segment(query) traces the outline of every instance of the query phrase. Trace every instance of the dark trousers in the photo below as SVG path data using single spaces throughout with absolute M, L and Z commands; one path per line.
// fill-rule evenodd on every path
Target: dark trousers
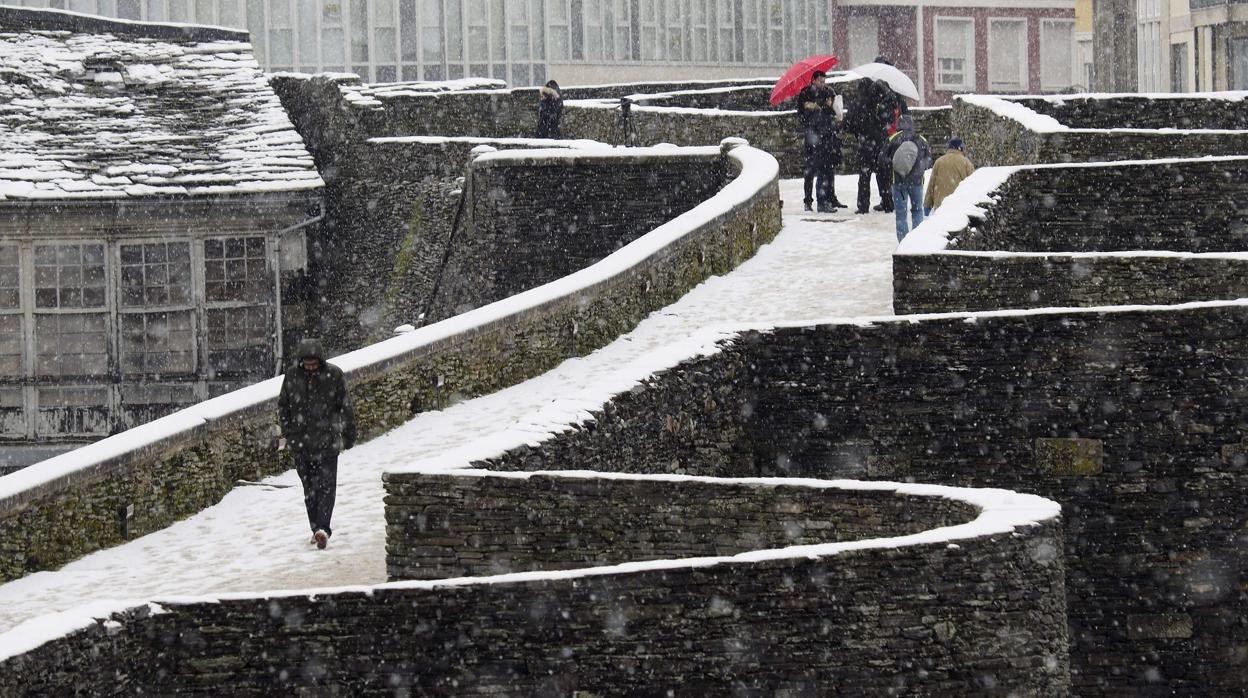
M 891 210 L 893 206 L 891 191 L 891 172 L 886 168 L 879 167 L 876 160 L 883 143 L 870 142 L 859 149 L 857 210 L 862 211 L 870 210 L 870 192 L 872 175 L 874 174 L 881 200 L 882 207 L 887 210 Z
M 332 534 L 330 524 L 336 497 L 336 480 L 338 453 L 334 451 L 312 451 L 306 452 L 294 451 L 294 458 L 297 472 L 302 483 L 306 509 L 311 531 L 323 530 L 328 534 Z
M 812 203 L 812 188 L 816 194 L 819 206 L 827 206 L 836 202 L 834 183 L 835 167 L 815 165 L 808 157 L 804 173 L 804 203 L 808 204 Z

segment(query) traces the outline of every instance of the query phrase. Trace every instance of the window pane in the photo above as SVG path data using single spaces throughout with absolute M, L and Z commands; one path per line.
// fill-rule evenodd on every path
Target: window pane
M 35 342 L 36 346 L 35 373 L 40 376 L 100 376 L 108 371 L 106 317 L 103 313 L 85 314 L 38 315 L 35 318 Z
M 22 327 L 22 316 L 14 314 L 0 316 L 0 376 L 12 378 L 23 376 L 22 361 L 24 339 Z
M 20 307 L 20 263 L 19 248 L 15 245 L 0 245 L 0 308 L 7 309 L 16 309 Z
M 121 315 L 121 369 L 126 374 L 194 373 L 193 349 L 194 339 L 192 311 L 165 313 L 137 313 Z
M 271 290 L 263 238 L 231 238 L 224 241 L 205 241 L 205 259 L 204 264 L 206 299 L 211 302 L 261 301 L 270 298 Z
M 215 373 L 267 375 L 271 369 L 272 359 L 272 343 L 269 333 L 269 311 L 262 306 L 224 310 L 209 310 L 207 314 L 207 343 L 209 355 L 209 364 Z
M 1025 55 L 1027 42 L 1025 22 L 1006 21 L 990 21 L 989 26 L 989 90 L 1020 91 L 1024 89 Z
M 1064 89 L 1069 86 L 1073 77 L 1074 24 L 1070 22 L 1043 22 L 1041 26 L 1041 70 L 1042 88 L 1052 90 Z M 1186 68 L 1186 59 L 1182 64 Z

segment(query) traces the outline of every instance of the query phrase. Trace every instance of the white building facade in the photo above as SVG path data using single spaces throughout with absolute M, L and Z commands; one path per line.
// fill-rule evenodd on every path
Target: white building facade
M 515 86 L 540 84 L 553 77 L 567 85 L 652 79 L 689 79 L 777 75 L 795 60 L 814 54 L 832 53 L 830 23 L 831 1 L 817 0 L 22 0 L 13 4 L 62 9 L 134 20 L 207 24 L 250 30 L 257 59 L 267 71 L 354 72 L 369 82 L 452 79 L 472 76 L 502 79 Z

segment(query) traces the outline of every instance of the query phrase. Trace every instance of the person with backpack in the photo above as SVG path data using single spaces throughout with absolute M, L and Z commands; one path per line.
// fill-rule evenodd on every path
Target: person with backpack
M 804 210 L 811 211 L 815 199 L 812 195 L 812 187 L 816 192 L 818 212 L 833 212 L 843 205 L 836 198 L 834 185 L 835 169 L 841 162 L 841 146 L 836 111 L 836 95 L 826 84 L 825 72 L 817 71 L 813 75 L 810 84 L 800 92 L 797 98 L 799 125 L 803 133 L 805 161 L 804 178 Z
M 890 139 L 887 146 L 881 153 L 879 167 L 891 169 L 892 175 L 891 192 L 895 209 L 897 238 L 899 242 L 907 235 L 911 227 L 916 227 L 923 221 L 923 188 L 924 174 L 931 164 L 931 152 L 927 141 L 916 132 L 912 117 L 906 113 L 898 121 L 898 130 Z M 909 225 L 906 216 L 907 207 L 911 213 Z

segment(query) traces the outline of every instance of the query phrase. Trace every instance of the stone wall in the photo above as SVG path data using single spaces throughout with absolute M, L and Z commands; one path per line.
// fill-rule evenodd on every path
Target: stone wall
M 946 205 L 968 212 L 968 227 L 948 233 L 956 241 L 943 251 L 900 249 L 893 259 L 894 309 L 898 314 L 1010 308 L 1150 304 L 1239 298 L 1248 295 L 1248 194 L 1248 157 L 1113 165 L 1027 168 L 1013 173 L 991 194 L 992 202 L 982 211 L 972 211 L 969 202 L 953 197 Z M 921 234 L 931 236 L 939 233 L 925 229 Z
M 1110 96 L 1063 95 L 1059 97 L 1031 98 L 1025 97 L 1009 99 L 1039 113 L 1051 116 L 1072 129 L 1107 129 L 1248 130 L 1248 92 L 1205 95 L 1176 95 L 1150 96 L 1135 94 L 1121 94 Z
M 1248 129 L 1241 125 L 1242 113 L 1221 107 L 1202 112 L 1199 122 L 1205 124 L 1221 123 L 1222 132 L 1183 130 L 1182 110 L 1164 111 L 1172 121 L 1170 126 L 1136 130 L 1120 130 L 1085 128 L 1059 123 L 1055 130 L 1037 131 L 1012 116 L 1006 116 L 957 96 L 954 101 L 951 118 L 951 131 L 964 137 L 966 155 L 978 166 L 1027 165 L 1047 163 L 1090 162 L 1248 154 Z M 1100 98 L 1096 108 L 1105 118 L 1092 119 L 1082 114 L 1071 113 L 1069 117 L 1090 123 L 1115 123 L 1111 120 L 1120 116 L 1125 124 L 1139 118 L 1126 114 L 1141 107 L 1132 100 L 1122 97 Z M 1028 117 L 1039 115 L 1017 99 L 999 96 L 1004 111 L 1022 110 L 1021 114 Z M 1067 113 L 1054 107 L 1054 117 L 1061 118 Z M 1151 118 L 1142 123 L 1155 123 Z M 1203 128 L 1217 128 L 1208 124 Z
M 775 236 L 781 226 L 774 160 L 754 149 L 740 148 L 725 153 L 731 173 L 741 177 L 689 216 L 690 228 L 667 229 L 672 240 L 654 254 L 626 263 L 615 273 L 540 302 L 509 304 L 504 311 L 484 308 L 477 318 L 459 318 L 469 329 L 447 335 L 436 324 L 366 351 L 367 361 L 343 355 L 334 361 L 346 370 L 362 438 L 370 438 L 403 423 L 420 411 L 444 406 L 453 398 L 484 394 L 538 375 L 567 358 L 590 352 L 628 331 L 650 312 L 669 304 L 709 276 L 726 273 Z M 0 479 L 9 493 L 0 498 L 0 580 L 14 579 L 34 571 L 54 568 L 89 552 L 159 528 L 218 501 L 238 478 L 255 479 L 291 467 L 274 448 L 277 383 L 275 379 L 201 404 L 126 433 Z
M 883 694 L 900 690 L 911 696 L 1068 694 L 1059 520 L 1049 516 L 949 542 L 938 536 L 929 544 L 882 541 L 840 548 L 695 563 L 666 561 L 619 567 L 444 582 L 404 582 L 369 589 L 261 598 L 228 598 L 209 602 L 163 601 L 99 622 L 0 664 L 0 691 L 7 695 L 61 694 L 92 687 L 157 694 L 218 692 L 227 681 L 232 694 L 314 693 L 324 695 L 774 695 Z M 870 528 L 910 530 L 968 513 L 957 501 L 914 506 L 920 497 L 891 491 L 879 498 L 824 489 L 831 508 L 854 519 L 880 519 Z M 752 495 L 732 486 L 729 502 L 759 500 L 786 487 L 765 487 Z M 801 520 L 789 497 L 778 496 L 772 516 Z M 569 495 L 602 501 L 583 486 L 570 484 Z M 889 523 L 891 513 L 911 511 L 912 521 Z
M 1240 584 L 1248 568 L 1242 553 L 1244 516 L 1238 493 L 1248 486 L 1248 385 L 1247 302 L 1145 310 L 1000 313 L 746 332 L 717 353 L 679 364 L 615 398 L 588 423 L 474 466 L 496 469 L 659 468 L 664 461 L 696 473 L 878 478 L 1006 488 L 1042 494 L 1064 505 L 1073 692 L 1089 696 L 1155 692 L 1238 696 L 1248 689 L 1243 669 L 1248 638 L 1248 597 Z M 696 406 L 710 395 L 722 396 L 719 408 L 703 412 Z M 622 442 L 636 445 L 633 452 L 620 452 Z M 700 422 L 712 410 L 719 421 Z
M 717 151 L 705 149 L 699 154 L 649 152 L 628 156 L 584 153 L 562 157 L 542 156 L 479 160 L 469 170 L 467 188 L 469 199 L 463 226 L 457 229 L 439 276 L 443 279 L 429 305 L 430 319 L 446 318 L 549 282 L 589 266 L 714 195 L 727 179 L 727 164 Z
M 454 578 L 539 570 L 562 570 L 648 560 L 725 556 L 756 550 L 899 536 L 972 521 L 979 512 L 962 502 L 939 498 L 902 497 L 891 491 L 847 490 L 755 482 L 536 473 L 520 477 L 477 471 L 462 471 L 452 474 L 386 473 L 387 569 L 390 580 Z

